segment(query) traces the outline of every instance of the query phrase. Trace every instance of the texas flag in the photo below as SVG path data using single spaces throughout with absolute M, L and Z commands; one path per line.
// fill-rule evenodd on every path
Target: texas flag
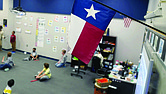
M 111 20 L 115 14 L 115 11 L 112 10 L 102 5 L 91 0 L 75 0 L 72 11 L 71 16 L 71 20 L 68 35 L 68 46 L 69 44 L 71 54 L 78 58 L 79 59 L 86 64 L 88 64 L 92 57 L 107 27 Z

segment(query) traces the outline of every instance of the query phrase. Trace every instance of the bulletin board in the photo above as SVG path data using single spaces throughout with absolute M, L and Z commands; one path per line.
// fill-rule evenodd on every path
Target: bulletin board
M 63 49 L 67 49 L 67 32 L 69 24 L 70 16 L 70 15 L 51 14 L 41 13 L 32 13 L 28 12 L 26 16 L 16 16 L 14 20 L 14 28 L 16 32 L 17 41 L 16 44 L 16 48 L 24 51 L 31 52 L 33 47 L 37 48 L 37 53 L 38 51 L 39 55 L 45 56 L 53 58 L 58 59 L 62 56 L 61 52 Z

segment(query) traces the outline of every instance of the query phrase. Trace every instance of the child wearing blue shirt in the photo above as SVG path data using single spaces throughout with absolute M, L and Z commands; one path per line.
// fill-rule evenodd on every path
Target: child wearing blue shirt
M 66 50 L 62 50 L 62 56 L 60 60 L 54 65 L 59 68 L 60 67 L 66 66 L 65 65 L 67 59 Z
M 9 69 L 13 67 L 14 66 L 16 65 L 13 63 L 13 60 L 11 56 L 12 54 L 13 53 L 9 52 L 7 54 L 7 60 L 4 62 L 2 62 L 6 64 L 0 64 L 0 69 L 4 70 L 5 69 L 9 68 Z

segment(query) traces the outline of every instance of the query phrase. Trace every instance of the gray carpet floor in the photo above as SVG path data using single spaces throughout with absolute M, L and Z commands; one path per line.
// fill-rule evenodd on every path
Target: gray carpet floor
M 1 94 L 5 88 L 8 80 L 10 79 L 14 79 L 15 80 L 15 84 L 12 88 L 12 94 L 93 94 L 94 90 L 94 85 L 93 83 L 94 79 L 98 77 L 96 74 L 91 72 L 87 70 L 85 75 L 83 74 L 82 73 L 83 79 L 82 79 L 79 77 L 71 76 L 70 73 L 72 73 L 73 68 L 72 68 L 69 63 L 65 68 L 56 68 L 54 65 L 56 61 L 44 58 L 40 58 L 40 60 L 38 61 L 23 61 L 23 58 L 30 56 L 27 53 L 26 55 L 20 52 L 16 52 L 16 53 L 12 55 L 14 62 L 17 65 L 10 70 L 6 72 L 5 72 L 2 70 L 0 70 L 0 90 Z M 50 80 L 42 82 L 37 81 L 35 82 L 30 82 L 30 81 L 35 79 L 34 76 L 37 72 L 42 70 L 43 68 L 43 64 L 46 62 L 50 64 L 50 66 L 52 77 Z M 6 56 L 8 51 L 4 51 L 0 52 L 0 62 L 3 56 L 7 57 Z

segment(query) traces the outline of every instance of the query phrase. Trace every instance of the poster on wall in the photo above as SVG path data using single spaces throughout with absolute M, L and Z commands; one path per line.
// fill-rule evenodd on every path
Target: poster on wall
M 159 57 L 163 56 L 162 55 L 164 43 L 164 40 L 162 39 L 160 39 L 159 47 L 158 52 Z
M 45 31 L 45 35 L 48 35 L 49 31 L 47 28 Z
M 156 52 L 157 45 L 158 37 L 156 34 L 155 38 L 154 45 L 153 47 Z
M 21 28 L 20 27 L 16 27 L 16 32 L 21 33 Z
M 58 36 L 54 36 L 54 41 L 57 42 L 58 42 L 59 37 Z
M 61 33 L 65 33 L 66 31 L 66 27 L 61 27 Z
M 46 44 L 51 44 L 51 39 L 49 38 L 47 38 L 46 42 L 48 43 Z
M 33 25 L 31 24 L 29 24 L 29 27 L 33 27 Z
M 52 26 L 53 21 L 51 20 L 48 21 L 48 26 Z
M 151 47 L 153 45 L 154 39 L 154 33 L 152 33 L 151 40 Z
M 35 46 L 39 47 L 43 47 L 44 45 L 44 40 L 45 26 L 45 19 L 43 18 L 39 18 L 37 19 L 36 28 L 36 39 Z
M 150 31 L 149 38 L 149 43 L 151 40 L 151 33 Z
M 64 37 L 60 37 L 60 42 L 63 43 L 64 43 Z
M 27 34 L 31 34 L 31 31 L 30 30 L 26 30 L 25 33 Z
M 68 17 L 66 16 L 63 17 L 63 22 L 66 23 L 68 22 Z
M 54 32 L 55 31 L 57 34 L 59 31 L 59 26 L 55 26 Z
M 53 46 L 53 52 L 56 52 L 57 50 L 57 46 Z
M 54 19 L 55 22 L 59 22 L 59 16 L 57 14 Z

